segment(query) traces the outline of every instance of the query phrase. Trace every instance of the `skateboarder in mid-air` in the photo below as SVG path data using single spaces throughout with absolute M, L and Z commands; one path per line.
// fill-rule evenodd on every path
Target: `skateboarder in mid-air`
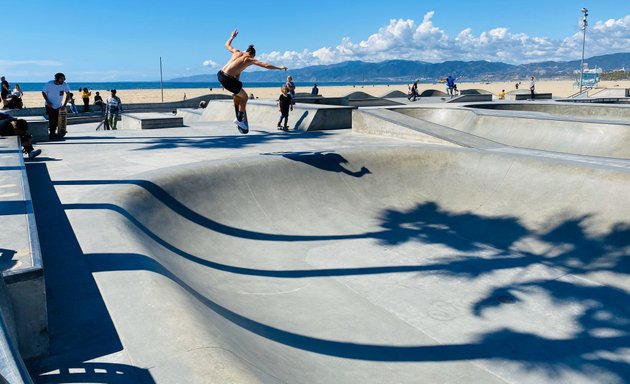
M 247 94 L 243 89 L 243 85 L 240 81 L 240 73 L 251 65 L 256 65 L 268 69 L 287 70 L 286 66 L 279 67 L 254 59 L 256 52 L 253 45 L 249 45 L 245 52 L 240 51 L 231 45 L 234 38 L 238 35 L 238 31 L 234 30 L 224 46 L 232 53 L 232 57 L 217 74 L 218 80 L 223 86 L 226 89 L 238 97 L 239 103 L 237 117 L 234 121 L 240 132 L 244 134 L 248 133 L 249 128 L 245 113 L 246 113 L 246 104 L 248 100 Z

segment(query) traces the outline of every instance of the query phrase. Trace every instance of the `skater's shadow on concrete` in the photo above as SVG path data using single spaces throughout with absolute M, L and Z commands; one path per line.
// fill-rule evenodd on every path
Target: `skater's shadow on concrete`
M 298 119 L 294 125 L 294 130 L 299 130 L 301 125 L 307 117 L 309 113 L 309 111 L 304 111 L 300 117 Z
M 10 249 L 0 248 L 0 272 L 2 272 L 10 269 L 17 264 L 17 261 L 12 258 L 17 254 L 17 251 L 15 250 Z
M 361 177 L 372 173 L 365 166 L 361 166 L 358 171 L 349 170 L 350 163 L 347 159 L 338 153 L 332 152 L 319 151 L 317 152 L 285 152 L 265 153 L 262 155 L 278 155 L 290 160 L 303 163 L 327 172 L 343 173 L 353 177 Z

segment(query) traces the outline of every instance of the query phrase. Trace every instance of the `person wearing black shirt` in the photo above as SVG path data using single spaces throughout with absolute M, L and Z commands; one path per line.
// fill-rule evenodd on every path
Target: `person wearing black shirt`
M 288 131 L 288 120 L 289 110 L 293 110 L 293 100 L 289 92 L 290 92 L 289 88 L 286 84 L 281 87 L 282 93 L 279 97 L 278 102 L 278 106 L 281 114 L 280 119 L 277 125 L 278 130 Z M 284 125 L 282 126 L 281 124 L 284 119 Z
M 29 160 L 37 156 L 41 153 L 40 149 L 35 150 L 32 144 L 32 137 L 28 131 L 28 123 L 22 119 L 17 119 L 7 114 L 0 113 L 0 136 L 20 136 L 21 140 L 21 144 L 23 148 L 23 152 L 28 155 Z

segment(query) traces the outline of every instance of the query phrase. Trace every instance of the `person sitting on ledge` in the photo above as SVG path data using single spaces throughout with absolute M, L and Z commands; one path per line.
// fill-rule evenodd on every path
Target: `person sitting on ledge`
M 23 153 L 27 154 L 28 158 L 32 159 L 41 154 L 41 149 L 34 149 L 32 142 L 32 136 L 28 131 L 28 123 L 24 120 L 15 118 L 8 114 L 0 113 L 0 136 L 20 136 L 23 149 Z

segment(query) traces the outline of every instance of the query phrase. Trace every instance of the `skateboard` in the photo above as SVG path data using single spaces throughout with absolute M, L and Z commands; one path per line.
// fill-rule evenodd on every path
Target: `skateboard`
M 63 137 L 66 135 L 67 131 L 67 111 L 65 106 L 59 109 L 58 124 L 58 136 Z
M 238 120 L 238 113 L 240 101 L 240 97 L 237 95 L 233 95 L 233 101 L 235 113 L 235 116 Z M 240 133 L 245 134 L 246 134 L 250 131 L 247 129 L 243 129 L 237 125 L 237 127 Z M 248 124 L 247 114 L 245 111 L 244 115 L 243 120 Z
M 105 116 L 103 120 L 103 121 L 100 122 L 96 128 L 97 131 L 99 131 L 102 126 L 103 128 L 103 130 L 110 130 L 109 122 L 107 116 Z

